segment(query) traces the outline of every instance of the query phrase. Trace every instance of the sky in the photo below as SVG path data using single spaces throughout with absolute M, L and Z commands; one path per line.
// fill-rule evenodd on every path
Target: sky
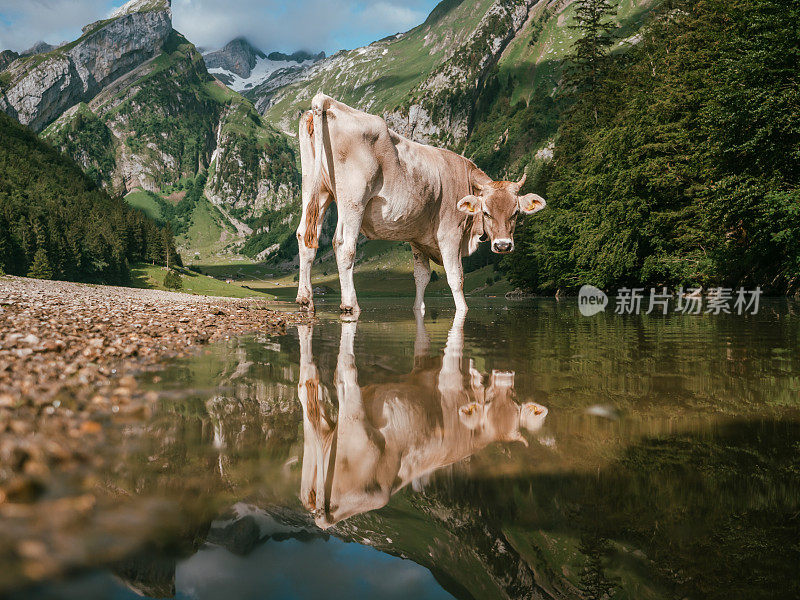
M 379 0 L 373 1 L 331 0 L 172 0 L 173 26 L 196 45 L 208 49 L 217 49 L 237 36 L 244 36 L 263 51 L 324 50 L 328 55 L 340 49 L 356 48 L 391 34 L 406 31 L 423 21 L 439 0 Z M 124 0 L 0 0 L 0 49 L 25 50 L 41 39 L 53 45 L 80 37 L 82 26 L 108 16 L 113 9 L 123 4 Z

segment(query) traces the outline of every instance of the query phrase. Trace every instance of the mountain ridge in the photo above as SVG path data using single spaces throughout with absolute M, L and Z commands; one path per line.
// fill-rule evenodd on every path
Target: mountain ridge
M 141 190 L 164 200 L 181 190 L 203 184 L 201 190 L 180 206 L 172 226 L 184 233 L 183 246 L 188 253 L 238 252 L 264 211 L 279 210 L 296 203 L 299 197 L 299 177 L 295 152 L 280 134 L 261 119 L 251 103 L 210 76 L 202 56 L 188 40 L 172 28 L 170 3 L 165 0 L 133 0 L 102 20 L 86 26 L 80 38 L 54 50 L 30 57 L 15 57 L 0 76 L 0 108 L 73 158 L 93 180 L 116 196 Z M 202 232 L 190 224 L 198 219 L 216 230 Z M 261 237 L 271 238 L 279 235 L 277 230 Z M 211 215 L 195 218 L 196 210 Z M 208 246 L 214 235 L 220 239 Z

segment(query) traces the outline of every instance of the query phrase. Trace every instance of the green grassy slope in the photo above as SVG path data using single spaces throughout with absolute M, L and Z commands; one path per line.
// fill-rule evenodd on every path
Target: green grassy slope
M 144 191 L 139 189 L 131 192 L 124 197 L 125 201 L 131 206 L 142 211 L 149 217 L 155 220 L 162 220 L 163 217 L 161 208 L 150 193 Z
M 231 297 L 239 298 L 256 297 L 267 299 L 272 298 L 261 292 L 251 290 L 235 284 L 230 284 L 220 280 L 185 269 L 179 269 L 182 283 L 182 288 L 177 291 L 199 295 Z M 132 268 L 132 286 L 140 288 L 165 290 L 164 281 L 167 271 L 162 267 L 145 264 L 138 264 Z
M 190 217 L 190 225 L 185 233 L 177 237 L 176 242 L 187 263 L 196 260 L 196 254 L 205 259 L 222 252 L 234 236 L 233 228 L 227 222 L 216 207 L 211 204 L 207 199 L 201 198 L 194 209 Z
M 491 4 L 491 0 L 443 0 L 423 24 L 399 36 L 375 42 L 369 46 L 339 53 L 321 63 L 310 78 L 283 88 L 275 97 L 277 102 L 264 114 L 268 121 L 293 134 L 296 130 L 297 111 L 308 107 L 310 100 L 317 91 L 322 90 L 346 103 L 377 113 L 392 109 L 406 100 L 410 91 L 427 77 L 475 28 Z M 248 97 L 255 99 L 260 96 L 259 87 L 247 93 Z
M 552 3 L 536 5 L 529 23 L 506 48 L 498 64 L 499 77 L 504 81 L 511 79 L 513 83 L 513 92 L 510 99 L 512 104 L 522 101 L 529 101 L 534 91 L 541 86 L 545 86 L 548 92 L 552 92 L 560 77 L 564 61 L 569 54 L 578 34 L 573 28 L 575 7 L 574 3 Z M 630 42 L 630 36 L 635 34 L 648 11 L 658 4 L 658 0 L 618 0 L 617 13 L 613 20 L 620 28 L 616 48 L 620 49 Z

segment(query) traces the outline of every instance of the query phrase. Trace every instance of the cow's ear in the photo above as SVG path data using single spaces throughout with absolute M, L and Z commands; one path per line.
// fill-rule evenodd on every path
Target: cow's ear
M 541 196 L 531 193 L 518 198 L 520 211 L 526 214 L 532 214 L 546 207 L 546 201 Z
M 476 196 L 472 195 L 468 195 L 461 199 L 457 204 L 457 208 L 458 210 L 467 214 L 473 214 L 479 212 L 481 200 Z

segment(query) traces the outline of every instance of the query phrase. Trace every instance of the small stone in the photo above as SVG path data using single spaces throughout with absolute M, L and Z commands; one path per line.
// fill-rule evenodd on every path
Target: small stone
M 88 434 L 96 434 L 102 432 L 102 425 L 95 421 L 86 421 L 81 425 L 80 429 L 81 433 Z

